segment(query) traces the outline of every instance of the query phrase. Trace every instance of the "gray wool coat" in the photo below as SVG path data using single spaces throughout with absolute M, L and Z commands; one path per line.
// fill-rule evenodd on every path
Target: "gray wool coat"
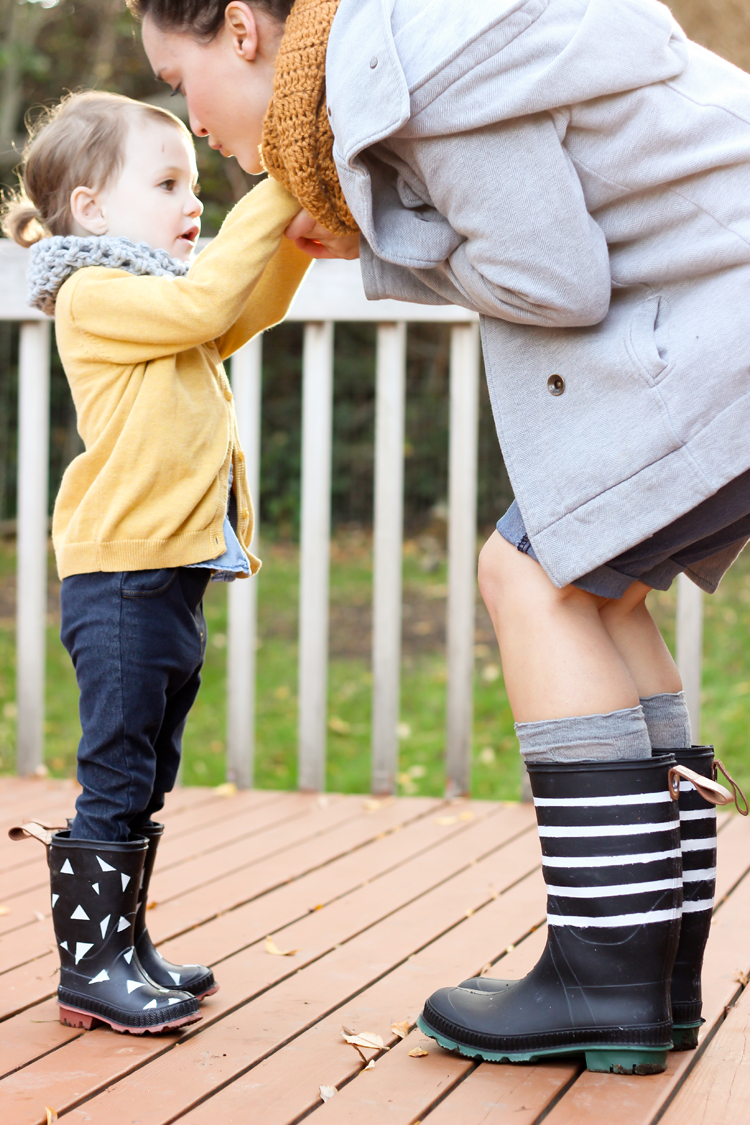
M 341 0 L 329 41 L 326 66 L 328 107 L 335 138 L 334 156 L 344 193 L 362 231 L 362 265 L 368 297 L 459 304 L 481 313 L 485 364 L 497 431 L 515 494 L 536 554 L 555 584 L 565 585 L 665 526 L 750 467 L 750 76 L 687 40 L 666 6 L 647 0 Z

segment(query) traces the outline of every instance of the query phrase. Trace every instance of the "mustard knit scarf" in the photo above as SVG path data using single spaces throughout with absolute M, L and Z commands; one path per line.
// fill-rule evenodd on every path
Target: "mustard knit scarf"
M 332 154 L 333 136 L 327 114 L 325 86 L 325 60 L 329 34 L 340 0 L 296 0 L 288 17 L 276 61 L 273 96 L 264 123 L 261 151 L 263 163 L 269 174 L 282 183 L 315 219 L 335 234 L 356 233 L 358 228 L 343 195 Z

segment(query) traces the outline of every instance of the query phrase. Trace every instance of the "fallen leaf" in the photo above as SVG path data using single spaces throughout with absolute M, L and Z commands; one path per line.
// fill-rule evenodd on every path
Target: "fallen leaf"
M 0 916 L 6 916 L 11 914 L 11 910 L 8 906 L 2 905 L 4 906 L 0 906 Z
M 53 1109 L 49 1107 L 45 1107 L 46 1113 L 46 1125 L 51 1125 L 58 1121 L 58 1116 L 57 1112 Z
M 381 1036 L 373 1032 L 354 1033 L 342 1027 L 341 1033 L 346 1042 L 353 1046 L 376 1050 L 384 1050 L 384 1043 Z
M 470 908 L 465 911 L 465 916 L 467 919 L 472 916 L 474 912 L 474 908 Z
M 750 977 L 746 973 L 741 970 L 737 970 L 734 975 L 734 980 L 739 983 L 744 987 L 747 987 L 750 982 Z
M 348 735 L 351 731 L 351 724 L 338 716 L 333 715 L 328 719 L 328 729 L 332 732 L 339 735 Z
M 215 787 L 214 791 L 217 796 L 224 797 L 232 797 L 236 795 L 238 791 L 237 786 L 234 782 L 227 782 Z
M 323 904 L 322 903 L 318 904 L 317 904 L 311 908 L 309 908 L 311 913 L 322 909 L 323 908 Z
M 363 1069 L 365 1071 L 374 1069 L 375 1065 L 375 1060 L 371 1059 Z
M 515 944 L 512 944 L 507 947 L 505 953 L 509 953 L 513 952 L 515 948 Z
M 34 914 L 37 920 L 41 922 L 44 921 L 45 916 L 42 912 L 38 911 L 34 911 Z
M 489 887 L 491 896 L 493 899 L 497 899 L 499 896 L 499 892 L 492 883 Z
M 410 1030 L 410 1023 L 407 1019 L 402 1021 L 393 1023 L 390 1028 L 390 1031 L 401 1039 L 405 1039 L 408 1035 Z
M 369 812 L 373 812 L 377 810 L 381 807 L 382 803 L 380 800 L 374 799 L 368 799 L 363 802 L 362 807 Z
M 297 949 L 285 950 L 280 950 L 270 936 L 267 936 L 265 944 L 265 951 L 269 954 L 280 956 L 294 956 L 298 951 Z
M 148 902 L 146 909 L 147 911 L 155 909 L 158 905 L 158 903 L 156 900 L 152 900 Z
M 474 819 L 474 813 L 470 810 L 466 810 L 460 814 L 458 819 L 461 821 L 470 821 Z
M 442 826 L 448 826 L 457 823 L 459 817 L 455 816 L 447 815 L 447 816 L 436 817 L 435 823 Z
M 489 972 L 492 967 L 492 963 L 489 962 L 484 965 L 480 971 L 479 975 L 482 976 Z
M 418 1058 L 427 1056 L 428 1052 L 421 1047 L 417 1046 L 408 1052 L 409 1057 Z
M 319 1089 L 320 1096 L 323 1102 L 328 1102 L 334 1097 L 337 1092 L 336 1087 L 333 1086 L 321 1085 Z

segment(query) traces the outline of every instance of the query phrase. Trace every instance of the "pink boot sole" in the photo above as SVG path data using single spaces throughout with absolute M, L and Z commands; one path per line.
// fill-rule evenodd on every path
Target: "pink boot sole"
M 77 1009 L 59 1005 L 59 1018 L 61 1023 L 67 1026 L 89 1030 L 101 1025 L 109 1026 L 115 1031 L 139 1035 L 147 1033 L 154 1033 L 172 1029 L 201 1020 L 202 1016 L 198 1013 L 172 1021 L 166 1021 L 162 1024 L 139 1028 L 125 1026 L 103 1017 Z

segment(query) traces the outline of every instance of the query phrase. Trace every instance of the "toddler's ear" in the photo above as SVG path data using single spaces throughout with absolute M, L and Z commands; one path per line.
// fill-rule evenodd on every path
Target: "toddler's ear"
M 90 234 L 98 236 L 106 234 L 108 227 L 108 221 L 98 194 L 87 187 L 77 186 L 71 194 L 70 207 L 75 229 L 73 233 L 80 234 Z

